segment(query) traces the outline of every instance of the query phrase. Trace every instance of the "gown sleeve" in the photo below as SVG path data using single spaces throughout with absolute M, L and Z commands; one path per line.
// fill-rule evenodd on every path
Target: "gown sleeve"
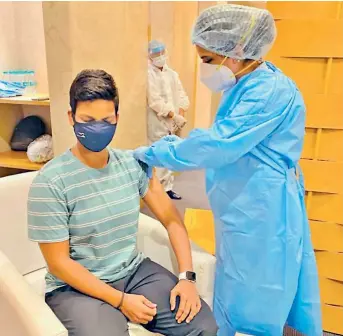
M 283 121 L 288 110 L 287 107 L 291 100 L 292 94 L 291 90 L 284 90 L 283 99 L 275 98 L 275 76 L 266 80 L 262 80 L 251 83 L 237 104 L 228 111 L 225 117 L 216 121 L 210 129 L 196 129 L 185 139 L 175 138 L 163 138 L 144 150 L 140 152 L 140 159 L 152 166 L 163 167 L 176 171 L 181 171 L 212 168 L 220 168 L 228 164 L 233 163 L 250 151 L 273 132 Z M 278 89 L 278 95 L 283 92 Z

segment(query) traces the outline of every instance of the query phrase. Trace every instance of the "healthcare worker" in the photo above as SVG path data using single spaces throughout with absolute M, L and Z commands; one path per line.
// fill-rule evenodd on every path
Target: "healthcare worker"
M 185 139 L 180 139 L 175 136 L 165 137 L 148 148 L 144 147 L 135 151 L 135 158 L 151 165 L 180 171 L 206 169 L 207 192 L 214 215 L 216 227 L 216 254 L 217 258 L 214 305 L 214 311 L 220 330 L 218 336 L 232 336 L 237 332 L 257 336 L 281 336 L 285 323 L 307 336 L 322 336 L 318 275 L 304 202 L 304 190 L 302 177 L 298 165 L 303 144 L 305 123 L 305 106 L 301 95 L 294 82 L 272 64 L 262 61 L 277 36 L 273 16 L 266 10 L 236 5 L 219 5 L 206 10 L 198 17 L 193 32 L 192 39 L 202 60 L 200 71 L 201 80 L 213 91 L 223 91 L 222 99 L 211 129 L 196 129 Z
M 167 66 L 166 62 L 167 58 L 165 45 L 158 41 L 153 40 L 149 44 L 148 84 L 147 88 L 148 138 L 150 144 L 165 136 L 174 134 L 181 130 L 186 125 L 185 113 L 189 106 L 189 100 L 177 73 Z M 156 173 L 165 190 L 171 199 L 179 200 L 181 197 L 173 191 L 174 176 L 171 170 L 164 168 L 157 168 Z

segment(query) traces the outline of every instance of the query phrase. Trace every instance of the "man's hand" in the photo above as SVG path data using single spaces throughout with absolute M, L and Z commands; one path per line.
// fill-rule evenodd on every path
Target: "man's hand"
M 173 118 L 173 120 L 178 128 L 181 129 L 186 125 L 187 121 L 182 115 L 175 114 Z
M 193 319 L 199 312 L 201 308 L 201 301 L 198 293 L 195 284 L 190 282 L 186 280 L 181 280 L 171 292 L 170 301 L 171 306 L 171 310 L 174 311 L 176 306 L 176 298 L 179 297 L 180 299 L 180 303 L 178 311 L 176 315 L 176 319 L 179 324 L 186 320 L 186 323 L 190 323 Z
M 152 321 L 157 312 L 157 305 L 151 302 L 143 296 L 130 294 L 125 294 L 124 300 L 122 305 L 120 309 L 123 314 L 133 323 L 140 324 L 147 324 Z
M 185 109 L 184 111 L 181 107 L 179 110 L 179 114 L 183 117 L 185 117 Z

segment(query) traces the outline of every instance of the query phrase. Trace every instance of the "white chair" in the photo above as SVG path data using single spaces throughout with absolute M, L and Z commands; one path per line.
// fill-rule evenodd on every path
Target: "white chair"
M 44 298 L 45 283 L 44 278 L 46 272 L 45 263 L 37 244 L 29 241 L 27 237 L 27 200 L 29 187 L 36 173 L 24 173 L 16 175 L 0 178 L 0 335 L 5 336 L 64 336 L 68 334 L 64 327 L 45 303 Z M 175 273 L 177 269 L 176 260 L 172 251 L 167 234 L 161 224 L 147 216 L 141 214 L 139 226 L 138 248 L 149 257 Z M 193 257 L 195 270 L 198 276 L 198 287 L 200 295 L 211 306 L 213 294 L 215 258 L 193 245 Z M 153 335 L 140 326 L 129 324 L 130 336 L 144 336 Z

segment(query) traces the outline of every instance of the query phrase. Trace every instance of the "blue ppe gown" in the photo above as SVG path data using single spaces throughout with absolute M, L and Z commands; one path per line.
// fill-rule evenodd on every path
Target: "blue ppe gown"
M 135 153 L 136 158 L 152 166 L 164 167 L 176 171 L 206 169 L 206 189 L 215 218 L 216 232 L 216 255 L 217 259 L 215 284 L 214 311 L 219 328 L 218 336 L 233 336 L 237 332 L 257 336 L 281 336 L 285 323 L 305 335 L 312 336 L 322 335 L 320 303 L 317 268 L 310 235 L 304 200 L 304 190 L 302 177 L 298 164 L 303 144 L 305 124 L 305 107 L 302 97 L 295 84 L 271 63 L 264 63 L 256 70 L 240 79 L 231 90 L 224 92 L 214 123 L 210 129 L 196 129 L 185 139 L 170 137 L 163 138 L 152 146 L 138 149 Z

